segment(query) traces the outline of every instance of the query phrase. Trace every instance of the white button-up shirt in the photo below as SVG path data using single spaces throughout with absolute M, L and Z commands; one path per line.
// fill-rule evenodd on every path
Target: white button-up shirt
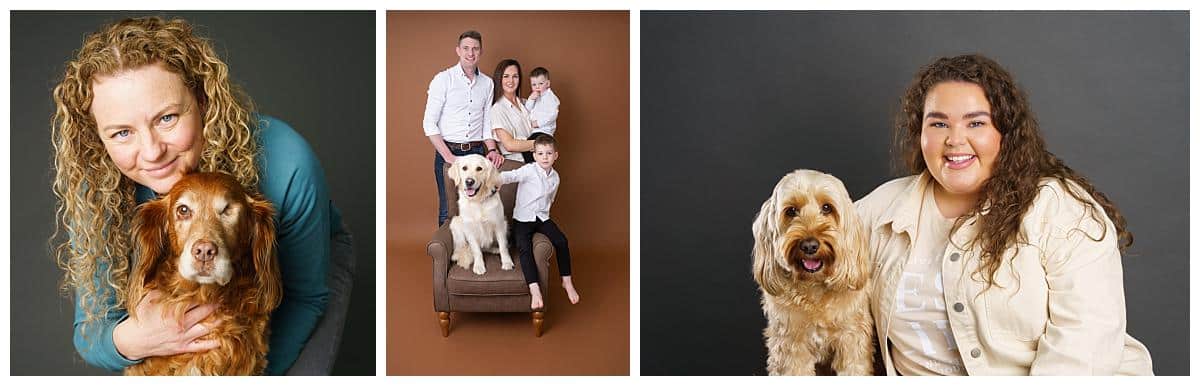
M 559 174 L 553 169 L 547 171 L 535 163 L 530 163 L 514 170 L 502 172 L 500 176 L 502 184 L 519 183 L 513 214 L 513 219 L 524 222 L 534 222 L 536 218 L 544 221 L 550 219 L 549 211 L 556 194 L 559 184 Z
M 428 87 L 428 97 L 423 122 L 424 134 L 428 136 L 440 134 L 445 141 L 461 143 L 494 139 L 490 131 L 485 129 L 485 123 L 490 122 L 489 110 L 493 99 L 493 80 L 477 70 L 473 81 L 469 79 L 459 63 L 449 68 L 436 74 Z
M 538 123 L 538 127 L 533 130 L 535 132 L 541 132 L 553 135 L 557 127 L 556 123 L 558 115 L 560 102 L 557 96 L 553 93 L 552 89 L 549 89 L 535 100 L 527 100 L 525 104 L 526 108 L 530 110 L 532 119 Z
M 491 118 L 490 131 L 493 131 L 493 138 L 495 129 L 501 129 L 506 130 L 514 139 L 521 140 L 527 140 L 534 130 L 531 125 L 530 114 L 526 108 L 522 107 L 520 103 L 514 104 L 506 98 L 502 96 L 500 100 L 493 105 L 489 112 Z M 525 162 L 521 152 L 513 152 L 506 148 L 500 143 L 500 149 L 505 158 L 514 160 L 520 162 Z

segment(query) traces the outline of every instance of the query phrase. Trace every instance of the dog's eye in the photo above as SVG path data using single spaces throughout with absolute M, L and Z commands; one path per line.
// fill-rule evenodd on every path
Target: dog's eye
M 463 171 L 466 171 L 467 169 L 466 165 L 465 167 L 464 165 L 462 168 Z
M 477 167 L 476 169 L 477 171 L 481 171 L 482 169 L 481 167 Z
M 792 207 L 787 207 L 784 212 L 786 216 L 791 217 L 795 217 L 797 214 L 796 208 Z
M 190 218 L 191 212 L 190 208 L 188 206 L 184 205 L 180 205 L 177 209 L 177 214 L 180 219 L 186 219 Z
M 829 204 L 826 203 L 821 206 L 821 213 L 826 215 L 830 214 L 833 210 L 833 207 Z

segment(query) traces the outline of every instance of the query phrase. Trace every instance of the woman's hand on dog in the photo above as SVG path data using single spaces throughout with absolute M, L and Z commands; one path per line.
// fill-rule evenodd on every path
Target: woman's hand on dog
M 213 313 L 218 306 L 214 304 L 205 304 L 193 306 L 180 317 L 164 310 L 163 304 L 157 301 L 163 296 L 160 291 L 151 291 L 138 304 L 136 310 L 137 318 L 129 318 L 119 323 L 113 331 L 113 342 L 119 353 L 130 360 L 138 360 L 148 357 L 173 355 L 182 353 L 206 351 L 218 347 L 217 340 L 204 340 L 198 339 L 211 331 L 212 327 L 199 322 Z

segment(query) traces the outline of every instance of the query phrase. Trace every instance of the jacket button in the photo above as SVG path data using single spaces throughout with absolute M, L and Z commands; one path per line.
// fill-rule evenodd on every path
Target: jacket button
M 981 350 L 977 348 L 974 348 L 970 353 L 971 357 L 974 358 L 979 358 L 981 355 Z
M 953 307 L 956 312 L 962 312 L 964 309 L 964 305 L 960 302 L 953 304 Z
M 950 261 L 954 262 L 958 260 L 960 257 L 960 253 L 956 252 L 955 252 L 950 255 Z

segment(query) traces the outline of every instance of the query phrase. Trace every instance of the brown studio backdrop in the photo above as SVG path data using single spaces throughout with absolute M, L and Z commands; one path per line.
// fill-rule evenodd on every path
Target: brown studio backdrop
M 629 191 L 629 12 L 389 12 L 387 24 L 387 108 L 388 374 L 467 374 L 471 371 L 438 354 L 466 348 L 482 354 L 480 347 L 462 347 L 471 332 L 488 324 L 499 326 L 498 332 L 475 339 L 474 345 L 500 344 L 533 345 L 519 350 L 546 356 L 527 367 L 515 366 L 500 359 L 499 368 L 479 371 L 520 374 L 624 374 L 628 373 Z M 492 78 L 497 62 L 508 57 L 520 61 L 522 68 L 522 98 L 530 92 L 528 74 L 534 67 L 545 67 L 551 72 L 552 88 L 562 102 L 556 135 L 561 153 L 555 167 L 563 178 L 551 215 L 570 238 L 574 271 L 584 302 L 576 307 L 566 304 L 554 271 L 546 321 L 551 328 L 543 338 L 533 338 L 529 327 L 524 327 L 528 316 L 467 315 L 481 320 L 454 321 L 470 325 L 452 333 L 448 341 L 440 337 L 433 316 L 429 259 L 424 249 L 436 227 L 437 202 L 432 167 L 434 150 L 421 129 L 429 82 L 436 73 L 458 63 L 454 48 L 458 35 L 468 29 L 480 30 L 484 43 L 478 70 Z M 497 357 L 480 355 L 479 362 L 497 362 Z M 517 354 L 493 346 L 496 353 Z M 509 355 L 516 364 L 523 358 Z

